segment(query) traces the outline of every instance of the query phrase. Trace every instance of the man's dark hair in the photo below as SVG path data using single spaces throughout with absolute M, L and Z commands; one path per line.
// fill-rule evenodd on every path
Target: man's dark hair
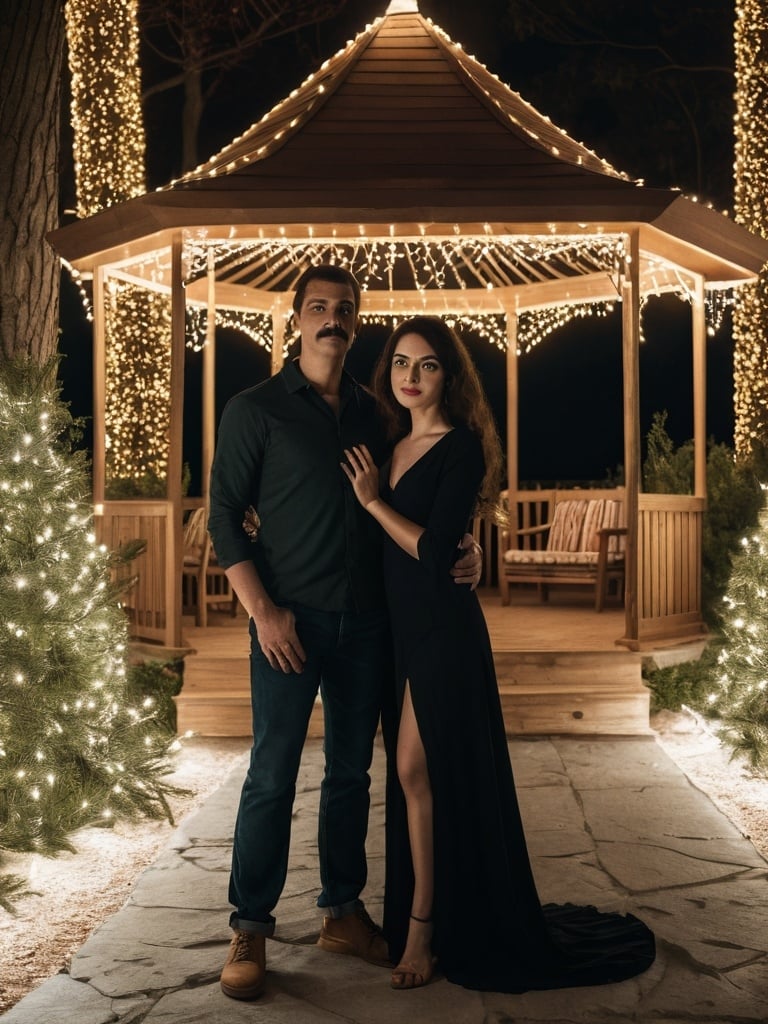
M 310 267 L 302 273 L 297 281 L 293 301 L 293 308 L 294 312 L 300 313 L 308 284 L 315 279 L 349 286 L 353 291 L 355 306 L 355 313 L 358 314 L 360 309 L 361 293 L 360 285 L 352 273 L 344 268 L 331 264 L 321 264 Z

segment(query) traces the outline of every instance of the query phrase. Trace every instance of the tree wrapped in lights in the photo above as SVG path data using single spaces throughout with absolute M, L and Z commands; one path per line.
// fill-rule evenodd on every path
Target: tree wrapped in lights
M 723 737 L 732 748 L 746 757 L 753 768 L 763 773 L 768 772 L 768 516 L 764 513 L 754 534 L 742 540 L 742 549 L 734 559 L 728 590 L 724 599 L 723 647 L 719 655 L 714 689 L 709 696 L 710 709 L 723 723 Z
M 722 644 L 709 705 L 723 723 L 723 738 L 757 770 L 768 772 L 768 527 L 765 511 L 754 534 L 742 540 L 742 549 L 733 560 L 723 617 Z M 737 221 L 768 238 L 768 208 L 764 200 L 768 183 L 768 137 L 763 115 L 768 98 L 768 9 L 764 0 L 737 0 L 735 30 L 736 83 L 735 152 L 735 212 Z M 768 441 L 768 272 L 764 268 L 755 283 L 742 288 L 734 313 L 735 439 L 736 454 L 744 461 L 759 454 Z
M 71 105 L 78 216 L 83 219 L 117 202 L 145 193 L 145 136 L 141 104 L 141 79 L 138 58 L 139 43 L 137 19 L 138 0 L 67 0 L 65 7 L 72 100 Z
M 736 114 L 735 119 L 735 220 L 764 237 L 768 237 L 768 205 L 765 200 L 768 189 L 768 125 L 764 116 L 768 103 L 768 6 L 764 0 L 737 0 L 735 7 Z M 768 445 L 768 271 L 764 268 L 755 283 L 744 287 L 734 312 L 735 444 L 737 455 L 747 458 L 756 447 Z
M 141 695 L 126 665 L 127 625 L 112 578 L 117 563 L 135 555 L 135 550 L 116 557 L 97 544 L 93 535 L 89 480 L 83 454 L 71 451 L 67 436 L 72 421 L 55 388 L 56 361 L 41 369 L 22 362 L 0 364 L 0 849 L 46 853 L 72 848 L 68 836 L 83 825 L 109 825 L 115 818 L 139 815 L 171 817 L 166 797 L 175 790 L 165 782 L 174 735 L 156 718 L 155 698 Z M 12 890 L 12 881 L 0 879 L 0 903 Z
M 146 192 L 145 139 L 141 101 L 141 78 L 139 62 L 138 0 L 66 0 L 68 55 L 72 89 L 71 118 L 73 130 L 78 214 L 81 218 Z M 107 497 L 165 496 L 169 440 L 170 392 L 170 298 L 165 294 L 113 279 L 107 284 L 105 330 L 107 368 L 105 406 Z M 136 399 L 130 408 L 124 402 L 126 379 Z
M 131 283 L 110 279 L 107 285 L 105 308 L 105 402 L 104 406 L 106 449 L 105 456 L 106 498 L 165 497 L 169 457 L 171 350 L 171 305 L 169 295 L 141 288 Z

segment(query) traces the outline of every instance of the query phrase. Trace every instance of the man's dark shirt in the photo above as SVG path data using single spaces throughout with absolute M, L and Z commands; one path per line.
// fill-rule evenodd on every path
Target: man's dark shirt
M 384 604 L 381 575 L 380 530 L 375 521 L 360 505 L 341 467 L 345 448 L 365 443 L 379 465 L 387 451 L 372 396 L 345 372 L 342 377 L 339 418 L 303 376 L 296 362 L 291 362 L 272 378 L 235 396 L 227 405 L 221 418 L 211 480 L 209 529 L 217 559 L 224 568 L 252 559 L 271 598 L 278 604 L 294 602 L 322 610 L 367 610 Z M 257 511 L 261 524 L 256 543 L 251 541 L 242 525 L 249 505 Z

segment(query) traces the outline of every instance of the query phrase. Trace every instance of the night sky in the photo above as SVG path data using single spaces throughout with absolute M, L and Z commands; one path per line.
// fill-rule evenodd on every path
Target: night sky
M 658 5 L 587 0 L 578 5 L 559 0 L 544 4 L 518 0 L 478 0 L 455 2 L 421 0 L 419 9 L 510 86 L 569 133 L 620 169 L 655 186 L 677 186 L 724 209 L 731 205 L 733 99 L 732 3 L 681 0 L 657 19 L 652 12 Z M 556 333 L 520 360 L 520 479 L 558 482 L 601 480 L 615 473 L 622 460 L 621 338 L 619 306 L 611 317 L 580 320 Z M 202 161 L 252 124 L 349 39 L 387 9 L 387 0 L 351 0 L 341 17 L 263 48 L 248 64 L 228 73 L 208 106 L 202 124 L 199 156 Z M 667 430 L 678 444 L 693 436 L 690 307 L 671 296 L 650 300 L 644 319 L 646 340 L 641 349 L 641 426 L 645 435 L 656 411 L 668 410 Z M 91 335 L 77 292 L 65 273 L 62 282 L 62 395 L 77 416 L 91 416 Z M 180 174 L 180 95 L 178 90 L 151 98 L 145 109 L 150 189 Z M 717 442 L 733 443 L 731 323 L 729 317 L 716 336 L 708 340 L 708 432 Z M 269 373 L 267 354 L 231 330 L 219 335 L 218 408 L 247 381 L 255 383 Z M 488 342 L 467 336 L 496 414 L 502 438 L 505 433 L 505 356 Z M 197 487 L 199 355 L 189 354 L 185 447 Z M 347 367 L 364 382 L 385 336 L 380 328 L 367 328 L 349 354 Z M 510 10 L 523 15 L 530 8 L 551 15 L 552 26 L 521 39 Z M 62 177 L 62 208 L 72 207 L 71 159 L 65 131 Z M 687 67 L 708 67 L 707 73 L 691 73 L 656 91 L 671 61 Z M 143 63 L 144 86 L 166 76 L 167 70 L 144 48 Z

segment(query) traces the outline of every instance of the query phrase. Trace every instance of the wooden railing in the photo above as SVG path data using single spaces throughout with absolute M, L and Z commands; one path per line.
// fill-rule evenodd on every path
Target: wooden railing
M 129 619 L 131 634 L 137 638 L 158 641 L 169 647 L 178 647 L 181 641 L 179 524 L 175 523 L 172 503 L 164 500 L 125 500 L 107 502 L 96 507 L 94 522 L 97 539 L 114 552 L 128 541 L 143 540 L 147 547 L 136 559 L 116 570 L 117 577 L 137 577 L 136 583 L 124 594 L 121 600 Z
M 702 632 L 701 601 L 702 532 L 705 507 L 704 499 L 685 495 L 639 494 L 638 543 L 638 640 L 682 637 Z
M 701 614 L 702 535 L 705 500 L 688 495 L 641 494 L 638 501 L 637 542 L 637 618 L 630 616 L 627 621 L 625 641 L 631 646 L 650 640 L 678 640 L 702 635 L 706 631 Z M 517 491 L 509 510 L 513 529 L 525 529 L 538 525 L 551 519 L 552 490 Z M 574 496 L 605 497 L 623 495 L 623 490 L 574 491 Z

